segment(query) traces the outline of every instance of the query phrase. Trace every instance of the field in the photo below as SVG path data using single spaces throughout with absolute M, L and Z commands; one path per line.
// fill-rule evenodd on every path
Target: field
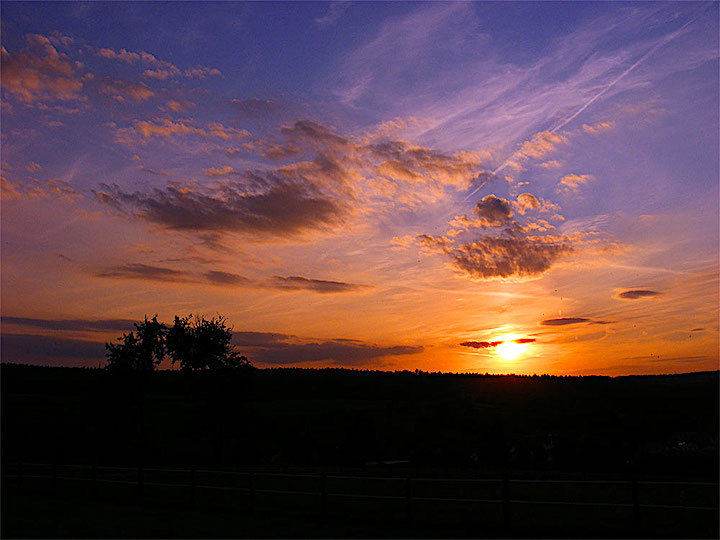
M 142 381 L 113 378 L 98 370 L 34 368 L 2 365 L 3 536 L 102 537 L 250 536 L 255 537 L 505 537 L 509 536 L 674 537 L 717 537 L 718 376 L 717 372 L 675 376 L 607 378 L 498 377 L 342 371 L 260 370 L 237 376 L 214 377 L 160 372 Z

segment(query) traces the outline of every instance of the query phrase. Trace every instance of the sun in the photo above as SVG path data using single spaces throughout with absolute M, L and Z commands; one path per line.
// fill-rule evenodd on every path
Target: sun
M 495 354 L 504 360 L 513 360 L 515 359 L 527 351 L 528 345 L 525 343 L 518 343 L 513 340 L 521 339 L 521 335 L 511 334 L 506 334 L 496 338 L 496 341 L 502 341 L 502 343 L 496 347 Z

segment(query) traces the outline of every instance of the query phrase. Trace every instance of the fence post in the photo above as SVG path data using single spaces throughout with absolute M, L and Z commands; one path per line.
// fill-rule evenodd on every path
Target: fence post
M 506 533 L 509 533 L 510 525 L 510 487 L 509 476 L 507 472 L 506 472 L 503 478 L 503 514 L 504 524 L 506 529 Z
M 191 507 L 195 508 L 196 502 L 196 487 L 197 483 L 196 478 L 196 467 L 192 465 L 190 472 L 190 501 Z
M 407 517 L 410 522 L 413 518 L 413 504 L 412 497 L 413 499 L 412 486 L 412 478 L 407 476 L 405 488 L 406 492 L 406 505 Z
M 23 491 L 23 477 L 24 469 L 22 460 L 21 458 L 18 462 L 18 490 L 21 494 Z
M 143 494 L 143 468 L 142 464 L 138 464 L 137 469 L 137 502 L 140 503 L 142 502 Z
M 57 460 L 57 456 L 54 452 L 53 456 L 52 467 L 52 496 L 56 498 L 58 494 L 57 479 L 58 481 Z
M 639 488 L 637 478 L 634 474 L 632 480 L 632 493 L 633 515 L 633 520 L 636 531 L 638 531 L 640 527 L 640 511 L 639 492 Z
M 251 514 L 254 514 L 255 506 L 255 474 L 251 471 L 249 474 L 249 510 Z
M 97 479 L 96 461 L 94 458 L 93 461 L 91 465 L 91 472 L 92 488 L 93 496 L 96 500 L 98 498 Z
M 327 475 L 325 471 L 323 471 L 321 477 L 321 506 L 322 518 L 326 520 L 327 512 Z

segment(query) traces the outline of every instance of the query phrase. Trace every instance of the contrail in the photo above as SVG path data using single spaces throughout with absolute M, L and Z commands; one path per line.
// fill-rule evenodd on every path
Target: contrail
M 655 45 L 647 52 L 600 91 L 583 105 L 574 113 L 549 130 L 553 134 L 573 120 L 627 75 L 642 63 L 661 47 L 679 36 L 682 31 L 689 25 L 697 19 L 697 16 L 687 22 L 677 30 L 667 36 Z M 463 202 L 465 202 L 486 185 L 488 181 L 486 180 L 467 195 Z M 491 173 L 496 174 L 507 166 L 516 153 L 513 154 Z
M 553 133 L 565 126 L 579 115 L 623 78 L 653 54 L 657 50 L 664 45 L 677 37 L 688 25 L 692 23 L 696 19 L 692 19 L 684 24 L 683 26 L 662 40 L 653 47 L 639 59 L 581 107 L 579 110 L 550 130 Z

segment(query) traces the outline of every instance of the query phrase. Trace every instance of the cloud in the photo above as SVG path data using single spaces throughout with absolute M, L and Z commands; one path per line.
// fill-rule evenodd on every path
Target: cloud
M 264 117 L 278 112 L 281 108 L 279 104 L 271 100 L 254 98 L 244 100 L 234 99 L 230 100 L 234 110 L 242 116 L 257 118 Z
M 540 208 L 540 203 L 537 198 L 533 195 L 529 193 L 521 193 L 513 203 L 513 206 L 519 214 L 524 215 L 528 210 Z
M 121 61 L 128 63 L 132 63 L 140 61 L 141 55 L 138 53 L 127 51 L 126 49 L 122 49 L 118 52 L 108 48 L 101 48 L 97 51 L 98 55 L 99 55 L 107 59 L 111 59 Z
M 314 340 L 302 339 L 295 336 L 265 332 L 241 332 L 233 332 L 233 343 L 240 348 L 240 352 L 250 358 L 254 363 L 268 365 L 288 365 L 323 362 L 341 366 L 360 366 L 382 357 L 407 355 L 420 353 L 424 350 L 422 346 L 382 346 L 349 339 Z M 87 365 L 91 362 L 104 361 L 105 348 L 104 343 L 61 337 L 3 332 L 0 343 L 1 353 L 4 362 L 39 364 L 58 363 L 65 365 Z M 117 328 L 111 328 L 109 323 L 107 330 L 127 331 L 132 328 L 121 325 Z M 72 330 L 73 325 L 68 323 L 68 330 Z
M 448 223 L 457 229 L 456 233 L 472 228 L 484 228 L 499 227 L 511 224 L 512 215 L 511 204 L 507 199 L 499 198 L 493 194 L 489 194 L 477 203 L 473 211 L 476 217 L 472 219 L 465 215 L 457 216 Z
M 561 326 L 593 322 L 592 319 L 585 318 L 579 317 L 565 317 L 561 318 L 558 318 L 542 320 L 540 324 L 546 326 Z
M 155 67 L 144 71 L 143 75 L 147 77 L 163 80 L 173 77 L 200 78 L 204 78 L 210 76 L 222 76 L 222 74 L 218 69 L 201 66 L 196 66 L 183 70 L 168 61 L 162 60 L 147 52 L 132 52 L 122 48 L 119 52 L 109 48 L 101 48 L 96 50 L 97 54 L 103 58 L 120 61 L 130 64 L 139 63 L 149 66 Z
M 473 180 L 487 173 L 478 173 L 477 168 L 481 163 L 483 155 L 475 152 L 462 152 L 448 153 L 398 140 L 387 140 L 370 144 L 363 139 L 356 140 L 342 136 L 325 126 L 308 120 L 300 120 L 281 129 L 281 133 L 295 143 L 306 146 L 325 156 L 340 159 L 360 175 L 378 176 L 389 180 L 413 183 L 436 184 L 461 188 L 467 187 Z
M 96 361 L 104 358 L 105 348 L 103 342 L 96 342 L 52 336 L 34 335 L 3 332 L 0 342 L 0 353 L 4 362 L 36 364 L 44 364 L 58 362 L 64 365 L 72 364 L 83 365 L 90 361 Z
M 144 172 L 155 175 L 160 176 L 172 176 L 171 174 L 166 171 L 157 171 L 153 169 L 147 168 L 141 165 L 141 166 L 137 167 Z
M 367 289 L 368 286 L 342 282 L 306 278 L 301 276 L 291 276 L 287 277 L 277 276 L 273 276 L 273 278 L 267 281 L 267 285 L 273 288 L 285 290 L 308 290 L 320 293 L 339 293 L 352 292 Z
M 209 168 L 204 170 L 205 175 L 210 177 L 221 176 L 226 176 L 235 174 L 239 173 L 230 166 L 224 166 L 217 168 Z
M 206 271 L 203 275 L 207 280 L 213 284 L 234 286 L 239 285 L 249 285 L 253 283 L 251 280 L 241 275 L 220 271 Z
M 186 110 L 195 106 L 195 103 L 188 101 L 168 100 L 165 104 L 166 108 L 174 112 L 183 112 Z
M 509 166 L 516 171 L 520 171 L 524 170 L 523 162 L 532 159 L 539 159 L 544 157 L 548 154 L 554 152 L 560 144 L 564 144 L 568 142 L 567 137 L 558 133 L 551 131 L 541 131 L 532 136 L 531 139 L 523 142 L 518 150 L 513 153 L 509 158 L 493 171 L 495 174 Z
M 369 151 L 374 158 L 382 160 L 376 170 L 380 174 L 389 178 L 407 181 L 413 183 L 434 181 L 440 184 L 453 186 L 464 189 L 480 176 L 484 177 L 485 171 L 478 173 L 477 169 L 482 161 L 482 155 L 474 152 L 458 152 L 450 154 L 424 147 L 413 145 L 404 141 L 388 141 L 360 147 L 364 151 Z
M 325 27 L 331 26 L 339 20 L 350 5 L 350 0 L 342 0 L 330 2 L 326 13 L 321 17 L 316 18 L 315 21 L 318 26 Z
M 196 78 L 202 79 L 211 76 L 222 76 L 222 73 L 218 69 L 199 66 L 194 67 L 183 70 L 171 65 L 160 68 L 147 70 L 143 71 L 143 76 L 159 80 L 164 80 L 175 77 Z
M 228 165 L 205 169 L 207 176 L 238 176 L 239 180 L 201 189 L 193 184 L 184 185 L 176 184 L 148 193 L 124 193 L 120 191 L 95 191 L 97 201 L 175 230 L 269 233 L 276 235 L 297 234 L 308 229 L 327 229 L 337 227 L 354 208 L 374 209 L 385 206 L 417 206 L 421 201 L 440 197 L 446 187 L 461 187 L 488 174 L 476 171 L 480 156 L 469 152 L 449 154 L 399 141 L 385 141 L 375 144 L 367 144 L 343 136 L 321 124 L 306 119 L 281 127 L 282 143 L 255 141 L 242 144 L 249 150 L 258 150 L 264 158 L 280 159 L 291 155 L 313 153 L 310 159 L 291 163 L 266 171 L 238 171 Z M 158 118 L 152 121 L 142 120 L 117 131 L 117 140 L 126 143 L 143 142 L 150 138 L 192 135 L 206 137 L 245 138 L 249 132 L 210 123 L 205 128 L 193 125 L 186 121 Z M 418 190 L 402 186 L 403 182 L 421 183 L 429 189 Z M 234 153 L 235 149 L 225 149 L 228 154 Z M 390 189 L 393 197 L 385 197 Z
M 340 224 L 346 211 L 345 205 L 329 196 L 308 182 L 296 182 L 277 174 L 269 173 L 264 176 L 257 172 L 251 179 L 255 183 L 249 188 L 244 182 L 229 182 L 207 192 L 171 185 L 146 194 L 138 192 L 127 193 L 116 190 L 112 192 L 95 192 L 96 199 L 102 203 L 123 211 L 127 208 L 144 220 L 159 224 L 170 230 L 200 232 L 239 232 L 282 236 L 295 235 L 311 230 L 325 229 Z
M 158 266 L 148 265 L 140 263 L 130 263 L 112 267 L 98 272 L 94 275 L 103 278 L 137 279 L 170 282 L 181 282 L 192 281 L 192 274 L 186 272 Z
M 271 160 L 281 160 L 289 158 L 300 153 L 300 149 L 296 146 L 292 144 L 284 144 L 282 145 L 272 145 L 268 147 L 263 151 L 262 156 L 263 158 Z
M 493 193 L 482 198 L 475 206 L 474 211 L 475 215 L 489 226 L 498 226 L 508 222 L 512 216 L 511 206 L 508 200 L 496 197 Z
M 562 243 L 556 244 L 522 238 L 484 238 L 475 242 L 463 245 L 452 252 L 455 266 L 471 277 L 484 279 L 535 276 L 545 272 L 563 255 L 572 251 L 572 247 Z
M 532 158 L 536 159 L 541 158 L 550 153 L 555 151 L 560 144 L 567 143 L 567 138 L 560 134 L 547 131 L 543 131 L 536 134 L 529 140 L 524 142 L 516 153 L 515 158 L 527 159 Z
M 544 162 L 539 164 L 539 168 L 540 167 L 545 169 L 558 168 L 562 165 L 561 164 L 558 160 L 549 160 L 551 161 Z
M 460 343 L 460 347 L 461 346 L 479 349 L 482 348 L 493 348 L 498 346 L 506 342 L 510 342 L 520 344 L 530 343 L 538 341 L 534 338 L 520 338 L 516 339 L 503 341 L 468 341 Z
M 582 129 L 586 132 L 592 134 L 596 134 L 613 129 L 615 126 L 614 120 L 609 122 L 601 122 L 593 125 L 583 124 Z
M 3 176 L 0 176 L 0 196 L 1 200 L 6 201 L 20 199 L 22 196 L 21 189 L 20 185 L 9 180 Z
M 623 299 L 627 299 L 632 300 L 651 297 L 655 297 L 661 295 L 662 293 L 655 291 L 651 290 L 637 289 L 630 289 L 622 292 L 618 294 L 618 298 Z
M 571 174 L 561 177 L 558 188 L 559 191 L 563 191 L 567 193 L 572 192 L 577 192 L 581 186 L 594 179 L 593 175 L 585 174 L 580 175 L 576 174 Z
M 57 179 L 52 179 L 46 182 L 42 182 L 35 180 L 30 184 L 23 185 L 18 183 L 14 183 L 7 179 L 0 176 L 2 199 L 7 200 L 20 199 L 55 198 L 67 201 L 83 198 L 74 188 L 65 182 Z
M 58 52 L 47 37 L 35 34 L 27 34 L 26 39 L 26 48 L 19 51 L 9 52 L 3 46 L 0 50 L 2 74 L 0 83 L 8 92 L 21 101 L 28 103 L 45 99 L 72 100 L 79 97 L 83 86 L 81 77 L 78 73 L 78 66 L 66 55 Z
M 381 346 L 348 339 L 316 340 L 301 339 L 290 335 L 261 332 L 234 332 L 233 343 L 241 348 L 242 353 L 256 363 L 271 365 L 288 365 L 305 363 L 326 362 L 342 366 L 358 366 L 381 357 L 407 355 L 420 353 L 425 349 L 421 346 Z
M 183 75 L 188 78 L 205 78 L 211 76 L 223 76 L 219 69 L 202 66 L 194 66 L 183 71 Z
M 166 118 L 158 118 L 153 121 L 142 120 L 134 122 L 133 127 L 121 128 L 116 131 L 116 142 L 131 143 L 139 139 L 147 139 L 153 137 L 166 137 L 195 135 L 206 138 L 218 138 L 224 140 L 249 138 L 250 134 L 247 130 L 228 127 L 216 122 L 209 122 L 204 128 L 194 126 L 184 121 L 176 121 Z
M 4 316 L 0 319 L 3 325 L 10 324 L 36 328 L 40 328 L 46 330 L 54 330 L 80 332 L 85 331 L 115 331 L 124 332 L 132 329 L 135 321 L 127 319 L 44 319 Z
M 124 101 L 128 100 L 137 101 L 145 101 L 154 96 L 155 92 L 144 84 L 135 84 L 117 80 L 99 83 L 99 93 L 109 95 L 119 101 Z
M 253 286 L 257 282 L 238 274 L 216 270 L 210 270 L 202 272 L 193 272 L 174 269 L 162 266 L 150 265 L 139 263 L 129 263 L 110 267 L 97 271 L 94 275 L 102 278 L 133 279 L 171 283 L 207 283 L 218 286 Z
M 483 237 L 473 242 L 455 246 L 449 239 L 420 235 L 417 240 L 423 245 L 442 252 L 450 258 L 454 267 L 462 273 L 473 279 L 524 278 L 537 276 L 545 272 L 561 257 L 573 251 L 573 247 L 568 243 L 551 238 L 546 240 L 541 237 Z
M 295 140 L 306 143 L 318 147 L 318 146 L 334 150 L 349 149 L 354 146 L 348 139 L 337 134 L 332 130 L 321 124 L 308 120 L 299 120 L 293 124 L 281 127 L 281 133 Z

